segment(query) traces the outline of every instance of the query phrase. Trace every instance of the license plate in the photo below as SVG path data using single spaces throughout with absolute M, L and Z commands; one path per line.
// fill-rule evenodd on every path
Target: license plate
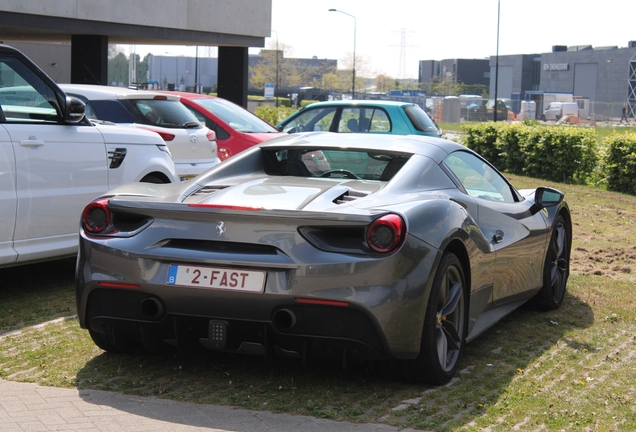
M 199 288 L 239 291 L 258 293 L 263 293 L 266 276 L 266 271 L 260 271 L 207 267 L 180 265 L 170 265 L 167 278 L 167 285 L 172 285 Z
M 183 183 L 183 181 L 187 181 L 195 177 L 194 175 L 191 175 L 187 176 L 180 176 L 180 179 Z

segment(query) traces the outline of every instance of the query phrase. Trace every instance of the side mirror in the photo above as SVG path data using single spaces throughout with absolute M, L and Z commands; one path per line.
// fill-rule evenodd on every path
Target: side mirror
M 85 116 L 86 110 L 86 106 L 84 102 L 77 98 L 69 96 L 66 97 L 64 112 L 64 122 L 71 124 L 76 124 L 82 121 Z
M 559 204 L 563 201 L 564 197 L 563 193 L 555 189 L 547 187 L 538 187 L 535 192 L 535 204 L 541 208 L 549 207 L 554 206 Z

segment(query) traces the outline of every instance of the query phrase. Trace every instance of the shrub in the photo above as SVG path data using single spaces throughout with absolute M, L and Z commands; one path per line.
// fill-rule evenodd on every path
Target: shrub
M 265 105 L 262 105 L 257 107 L 255 111 L 255 115 L 273 125 L 276 125 L 293 113 L 295 110 L 291 108 L 287 107 L 278 107 L 278 108 Z
M 587 183 L 597 165 L 596 138 L 593 130 L 573 127 L 544 127 L 540 126 L 489 122 L 475 125 L 466 125 L 462 127 L 466 135 L 464 142 L 466 146 L 476 151 L 496 166 L 499 170 L 515 174 L 526 175 L 554 181 L 564 182 Z
M 525 157 L 525 166 L 523 170 L 523 174 L 548 180 L 563 182 L 571 182 L 585 184 L 590 178 L 597 164 L 596 144 L 596 136 L 592 129 L 572 127 L 557 127 L 532 127 L 523 145 L 523 150 Z
M 603 142 L 607 149 L 607 154 L 605 166 L 605 170 L 607 185 L 609 190 L 636 195 L 636 133 L 631 133 L 627 134 L 616 134 L 606 138 Z
M 315 100 L 305 99 L 300 102 L 300 108 L 303 108 L 314 103 L 321 102 L 317 100 Z
M 502 123 L 488 122 L 489 123 L 466 124 L 461 126 L 464 134 L 464 145 L 480 154 L 490 162 L 501 170 L 505 170 L 502 166 L 500 159 L 499 152 L 496 146 L 496 143 L 499 130 L 503 125 Z

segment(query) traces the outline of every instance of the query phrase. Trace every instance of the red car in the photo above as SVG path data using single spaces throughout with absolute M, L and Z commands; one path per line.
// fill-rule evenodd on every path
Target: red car
M 197 117 L 200 122 L 216 133 L 217 138 L 218 156 L 222 161 L 256 144 L 280 136 L 287 135 L 242 107 L 222 98 L 201 94 L 182 92 L 164 92 L 179 95 L 183 104 Z

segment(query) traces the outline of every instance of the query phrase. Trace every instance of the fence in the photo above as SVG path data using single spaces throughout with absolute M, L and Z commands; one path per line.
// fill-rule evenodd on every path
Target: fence
M 494 121 L 493 102 L 482 98 L 464 99 L 456 97 L 435 97 L 427 99 L 426 104 L 428 114 L 437 122 L 449 123 Z M 622 110 L 624 103 L 591 101 L 587 99 L 580 99 L 579 104 L 579 119 L 601 122 L 619 123 L 622 116 Z M 521 108 L 507 100 L 501 100 L 497 107 L 497 119 L 501 121 L 511 119 L 524 118 L 520 114 Z M 534 112 L 534 119 L 540 120 L 545 108 L 538 103 Z M 627 117 L 629 123 L 635 123 L 634 112 L 627 104 Z

